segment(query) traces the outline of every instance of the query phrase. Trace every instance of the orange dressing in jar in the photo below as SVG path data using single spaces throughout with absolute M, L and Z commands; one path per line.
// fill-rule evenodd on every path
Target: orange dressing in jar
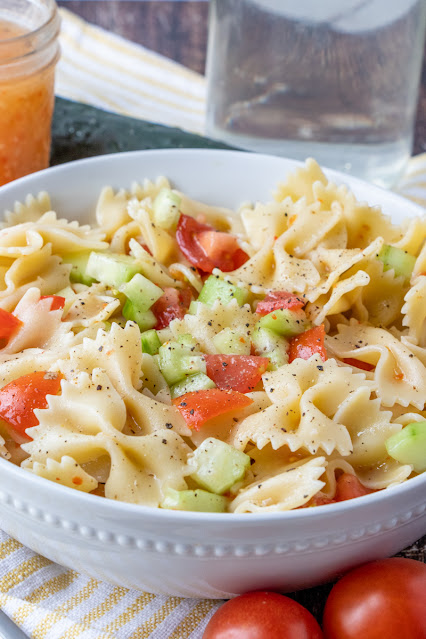
M 48 166 L 51 140 L 51 122 L 54 104 L 54 72 L 59 53 L 57 39 L 59 28 L 59 20 L 55 3 L 51 0 L 45 0 L 41 4 L 44 11 L 39 17 L 39 23 L 31 24 L 30 20 L 22 24 L 22 7 L 14 22 L 8 18 L 15 18 L 11 9 L 15 0 L 0 0 L 0 185 Z M 3 19 L 2 2 L 8 6 L 7 19 Z

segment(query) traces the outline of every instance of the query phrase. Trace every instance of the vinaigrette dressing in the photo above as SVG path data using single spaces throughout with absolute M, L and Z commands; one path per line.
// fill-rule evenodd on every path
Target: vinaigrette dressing
M 52 47 L 51 34 L 48 34 L 49 41 L 40 41 L 40 35 L 45 27 L 39 28 L 37 35 L 19 24 L 5 20 L 0 18 L 0 185 L 47 167 L 49 162 L 51 135 L 51 121 L 54 103 L 54 72 L 58 54 L 58 48 L 55 41 Z M 56 40 L 57 31 L 54 35 Z

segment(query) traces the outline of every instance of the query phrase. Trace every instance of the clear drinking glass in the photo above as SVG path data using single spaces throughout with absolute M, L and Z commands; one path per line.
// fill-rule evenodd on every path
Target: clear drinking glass
M 59 54 L 58 36 L 60 23 L 56 3 L 52 0 L 0 0 L 0 185 L 27 174 L 48 167 L 51 136 L 51 122 L 54 104 L 54 73 Z
M 301 159 L 311 156 L 326 166 L 350 173 L 383 186 L 391 186 L 402 172 L 411 152 L 424 40 L 426 12 L 426 0 L 210 0 L 209 39 L 207 61 L 208 94 L 207 133 L 212 137 L 246 149 Z

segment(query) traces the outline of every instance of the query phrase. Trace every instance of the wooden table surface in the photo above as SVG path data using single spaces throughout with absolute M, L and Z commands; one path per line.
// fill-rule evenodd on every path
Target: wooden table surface
M 208 1 L 147 0 L 59 0 L 57 5 L 65 7 L 91 22 L 160 53 L 200 73 L 204 73 L 205 65 L 208 22 Z M 413 153 L 417 154 L 426 151 L 426 46 L 425 51 L 415 131 Z
M 204 73 L 206 51 L 208 16 L 208 2 L 203 1 L 147 0 L 59 0 L 58 4 L 72 11 L 89 21 L 158 52 L 200 73 Z M 426 152 L 426 55 L 424 61 L 415 134 L 414 153 Z M 319 587 L 295 593 L 294 598 L 311 610 L 319 620 L 331 585 L 325 585 Z M 426 561 L 426 536 L 401 554 L 424 561 Z

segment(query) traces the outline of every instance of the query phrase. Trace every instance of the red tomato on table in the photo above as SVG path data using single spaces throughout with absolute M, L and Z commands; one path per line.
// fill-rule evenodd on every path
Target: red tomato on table
M 12 336 L 18 331 L 19 327 L 23 324 L 21 320 L 14 315 L 0 308 L 0 348 L 4 347 Z
M 426 565 L 421 562 L 403 558 L 392 558 L 367 563 L 347 573 L 332 589 L 325 606 L 323 626 L 326 639 L 426 639 Z
M 322 639 L 323 635 L 319 626 L 315 619 L 308 610 L 290 598 L 271 592 L 251 592 L 232 599 L 223 604 L 210 620 L 203 635 L 203 639 Z
M 19 439 L 32 440 L 25 431 L 28 428 L 35 426 L 39 423 L 37 418 L 34 413 L 34 409 L 47 407 L 46 395 L 56 395 L 60 390 L 60 383 L 63 376 L 59 374 L 41 371 L 32 373 L 21 377 L 9 383 L 0 390 L 0 418 L 11 426 L 11 435 L 17 435 Z
M 299 335 L 292 338 L 289 343 L 289 363 L 291 363 L 294 359 L 299 358 L 306 360 L 315 354 L 319 354 L 323 361 L 327 361 L 327 356 L 324 343 L 325 333 L 324 324 L 310 329 Z
M 273 311 L 283 309 L 291 309 L 289 310 L 301 309 L 306 303 L 303 299 L 291 293 L 283 291 L 272 291 L 267 294 L 263 300 L 259 301 L 256 307 L 256 313 L 257 313 L 263 316 Z
M 262 374 L 266 371 L 269 364 L 269 358 L 257 356 L 235 355 L 212 354 L 210 355 L 205 355 L 207 370 L 207 375 L 214 381 L 218 388 L 226 390 L 234 390 L 244 394 L 254 390 L 261 378 Z
M 187 393 L 173 400 L 173 403 L 181 413 L 189 427 L 198 431 L 205 422 L 217 416 L 225 413 L 243 408 L 253 403 L 252 399 L 241 393 L 234 391 L 216 389 L 195 391 Z

